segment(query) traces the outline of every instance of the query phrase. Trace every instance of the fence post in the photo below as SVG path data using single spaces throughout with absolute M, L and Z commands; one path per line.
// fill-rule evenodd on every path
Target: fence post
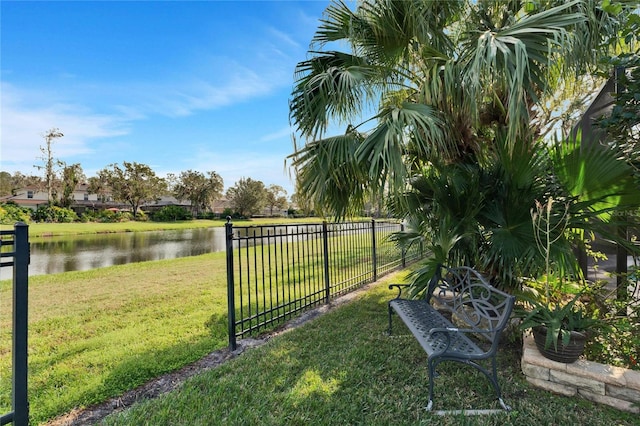
M 330 302 L 331 293 L 329 263 L 328 233 L 328 226 L 326 221 L 323 221 L 322 226 L 323 250 L 324 283 L 325 285 L 325 304 Z
M 372 239 L 372 260 L 373 278 L 373 282 L 377 281 L 377 259 L 376 240 L 375 219 L 371 219 Z
M 227 215 L 227 223 L 225 224 L 226 238 L 226 256 L 227 278 L 228 317 L 228 322 L 229 344 L 231 350 L 235 350 L 237 347 L 236 335 L 235 331 L 236 327 L 235 308 L 235 295 L 234 274 L 233 251 L 233 225 L 231 222 L 231 217 Z
M 401 250 L 401 264 L 402 268 L 405 268 L 406 266 L 406 249 L 404 245 L 402 245 Z M 405 229 L 405 227 L 404 223 L 401 223 L 400 226 L 400 232 L 403 233 L 404 233 Z
M 29 422 L 29 410 L 27 384 L 28 372 L 28 347 L 27 343 L 28 335 L 28 267 L 30 259 L 30 251 L 28 239 L 28 225 L 22 222 L 17 222 L 14 227 L 15 234 L 14 241 L 13 295 L 13 377 L 12 396 L 13 422 L 14 426 L 27 426 Z

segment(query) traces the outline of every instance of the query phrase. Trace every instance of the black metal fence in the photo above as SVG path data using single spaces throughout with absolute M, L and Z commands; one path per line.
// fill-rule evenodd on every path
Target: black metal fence
M 404 230 L 403 225 L 397 222 L 373 221 L 359 222 L 256 226 L 234 226 L 230 222 L 226 224 L 229 346 L 236 349 L 236 339 L 273 327 L 300 312 L 328 302 L 335 297 L 353 290 L 383 275 L 422 258 L 422 250 L 418 247 L 403 251 L 389 238 L 392 234 Z
M 12 423 L 16 426 L 29 425 L 29 412 L 27 388 L 27 331 L 28 309 L 28 274 L 29 256 L 28 225 L 20 222 L 15 225 L 13 230 L 0 230 L 0 248 L 9 247 L 8 251 L 0 250 L 0 267 L 13 267 L 12 314 L 12 412 L 0 415 L 0 425 Z

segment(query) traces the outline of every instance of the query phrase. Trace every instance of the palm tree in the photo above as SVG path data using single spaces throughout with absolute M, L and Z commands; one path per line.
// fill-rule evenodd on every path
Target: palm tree
M 447 244 L 460 262 L 481 263 L 481 268 L 507 279 L 536 265 L 530 212 L 535 200 L 549 196 L 554 184 L 547 177 L 549 164 L 537 137 L 544 124 L 536 116 L 538 109 L 563 81 L 593 70 L 599 58 L 617 38 L 618 11 L 603 10 L 593 0 L 557 1 L 439 1 L 373 0 L 360 2 L 354 11 L 339 0 L 330 4 L 312 42 L 309 59 L 298 64 L 290 107 L 293 126 L 308 141 L 302 146 L 296 146 L 291 158 L 303 191 L 313 196 L 317 207 L 341 216 L 359 210 L 368 193 L 381 194 L 386 190 L 395 195 L 394 208 L 399 215 L 412 216 L 422 229 L 417 231 L 442 243 L 442 223 L 446 221 L 453 244 Z M 328 132 L 341 124 L 345 129 L 341 135 L 327 136 Z M 332 50 L 337 44 L 350 46 L 349 52 Z M 420 196 L 431 200 L 416 210 Z M 449 250 L 440 250 L 443 256 L 452 256 Z M 368 111 L 373 111 L 370 117 L 361 118 Z M 495 241 L 488 245 L 487 236 Z
M 320 203 L 343 214 L 348 201 L 360 202 L 365 189 L 380 190 L 389 180 L 395 188 L 403 186 L 407 175 L 407 154 L 422 162 L 437 158 L 456 161 L 469 155 L 479 156 L 490 144 L 492 136 L 478 131 L 506 127 L 510 144 L 528 143 L 533 133 L 529 127 L 533 106 L 557 84 L 553 70 L 584 71 L 593 56 L 592 52 L 612 30 L 613 25 L 604 13 L 597 21 L 590 11 L 593 5 L 582 2 L 542 2 L 534 8 L 530 2 L 412 1 L 364 1 L 353 11 L 340 1 L 331 4 L 312 42 L 311 58 L 298 64 L 291 104 L 291 118 L 297 130 L 311 142 L 296 148 L 292 164 L 301 171 L 304 189 L 316 194 Z M 347 125 L 343 135 L 331 137 L 324 135 L 333 121 Z M 349 43 L 351 54 L 327 49 L 340 40 Z M 356 122 L 363 111 L 376 110 L 372 117 Z

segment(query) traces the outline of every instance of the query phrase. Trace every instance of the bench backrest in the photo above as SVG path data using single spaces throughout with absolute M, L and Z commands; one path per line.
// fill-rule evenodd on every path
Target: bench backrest
M 481 274 L 469 267 L 462 267 L 450 268 L 441 265 L 428 285 L 427 300 L 451 312 L 454 324 L 464 322 L 469 328 L 479 332 L 488 330 L 490 332 L 478 334 L 497 345 L 502 330 L 506 327 L 514 305 L 515 297 L 490 285 Z

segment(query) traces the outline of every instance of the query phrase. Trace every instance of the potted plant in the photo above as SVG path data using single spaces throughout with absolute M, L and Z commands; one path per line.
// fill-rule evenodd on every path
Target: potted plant
M 520 299 L 526 303 L 518 308 L 518 315 L 523 319 L 519 327 L 524 330 L 531 329 L 538 349 L 546 358 L 565 363 L 571 363 L 577 360 L 583 352 L 585 343 L 589 333 L 602 326 L 600 320 L 589 317 L 578 303 L 582 294 L 581 292 L 577 294 L 566 303 L 559 301 L 550 302 L 529 292 L 522 295 Z
M 521 302 L 516 308 L 516 315 L 523 319 L 519 327 L 523 330 L 532 330 L 536 345 L 541 353 L 549 359 L 566 363 L 574 362 L 582 354 L 587 337 L 587 332 L 600 326 L 600 321 L 587 315 L 580 300 L 586 287 L 577 291 L 562 275 L 555 276 L 552 269 L 554 263 L 552 254 L 554 244 L 561 240 L 567 229 L 569 217 L 569 203 L 564 203 L 560 209 L 554 209 L 555 200 L 550 197 L 546 204 L 536 203 L 536 208 L 532 210 L 532 219 L 538 248 L 544 257 L 545 273 L 542 279 L 535 280 L 518 296 Z

